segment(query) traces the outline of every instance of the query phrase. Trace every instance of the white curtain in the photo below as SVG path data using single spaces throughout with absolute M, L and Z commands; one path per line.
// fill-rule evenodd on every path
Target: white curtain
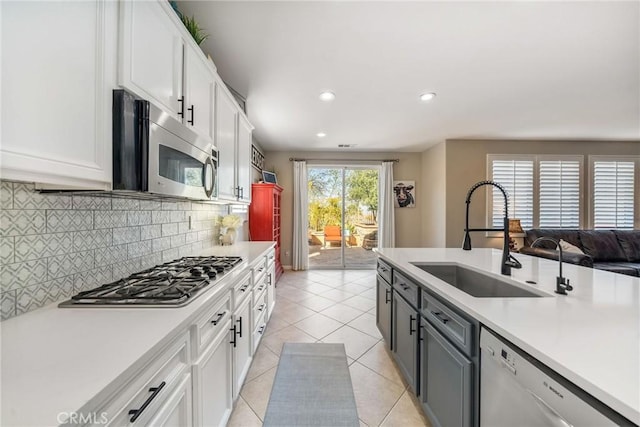
M 308 243 L 307 239 L 308 227 L 308 216 L 307 193 L 308 188 L 307 165 L 305 161 L 294 161 L 294 183 L 293 236 L 293 259 L 292 266 L 293 270 L 307 270 L 309 265 L 308 254 Z
M 379 178 L 379 197 L 378 220 L 378 248 L 390 248 L 395 247 L 395 230 L 394 207 L 393 182 L 393 162 L 382 162 Z

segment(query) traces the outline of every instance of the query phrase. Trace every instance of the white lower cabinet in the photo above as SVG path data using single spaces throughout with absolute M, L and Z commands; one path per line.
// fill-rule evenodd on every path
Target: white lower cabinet
M 266 315 L 268 321 L 275 307 L 275 302 L 276 297 L 275 286 L 276 277 L 275 272 L 275 262 L 271 261 L 271 262 L 268 268 L 267 273 L 267 301 L 268 309 Z
M 157 414 L 148 425 L 155 427 L 165 426 L 170 427 L 181 427 L 193 425 L 192 412 L 192 387 L 191 376 L 187 375 L 170 396 L 166 400 L 162 407 L 158 409 Z
M 105 425 L 102 421 L 102 414 L 109 426 L 142 425 L 156 425 L 150 421 L 159 417 L 163 419 L 170 419 L 176 405 L 184 405 L 185 410 L 191 406 L 191 391 L 184 397 L 185 403 L 173 402 L 175 391 L 185 387 L 185 381 L 190 385 L 190 361 L 191 363 L 189 332 L 182 334 L 171 343 L 157 356 L 151 361 L 140 369 L 137 374 L 106 403 L 96 413 L 100 415 L 95 421 L 98 425 Z M 190 411 L 186 411 L 183 418 L 188 421 L 185 425 L 190 425 Z M 163 413 L 166 417 L 160 417 Z
M 235 324 L 232 329 L 235 327 L 235 343 L 233 351 L 234 353 L 234 389 L 233 393 L 234 399 L 237 398 L 252 361 L 253 349 L 251 344 L 252 326 L 251 315 L 252 309 L 251 304 L 251 298 L 245 298 L 244 302 L 235 310 L 234 317 Z
M 233 405 L 232 362 L 233 358 L 231 341 L 233 332 L 231 326 L 231 321 L 227 320 L 223 325 L 224 332 L 218 335 L 204 352 L 193 366 L 194 397 L 193 416 L 195 426 L 222 426 L 226 424 L 231 413 Z

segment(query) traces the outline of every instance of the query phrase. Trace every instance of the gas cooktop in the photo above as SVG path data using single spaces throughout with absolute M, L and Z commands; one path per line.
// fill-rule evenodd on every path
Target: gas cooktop
M 78 293 L 69 300 L 60 303 L 58 307 L 79 307 L 103 306 L 115 307 L 130 306 L 175 307 L 182 306 L 192 301 L 204 287 L 215 285 L 215 282 L 242 262 L 242 257 L 228 257 L 210 256 L 208 257 L 185 257 L 133 274 L 126 278 L 102 285 L 96 288 Z

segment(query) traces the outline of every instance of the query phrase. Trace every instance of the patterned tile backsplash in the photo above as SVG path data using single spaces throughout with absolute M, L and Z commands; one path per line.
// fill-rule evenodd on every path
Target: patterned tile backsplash
M 214 221 L 218 216 L 227 214 L 229 207 L 188 201 L 162 200 L 140 200 L 109 195 L 101 196 L 58 194 L 44 194 L 34 191 L 34 184 L 0 181 L 0 300 L 2 320 L 15 316 L 53 302 L 68 298 L 74 294 L 126 276 L 134 272 L 193 253 L 199 249 L 217 244 L 218 231 Z

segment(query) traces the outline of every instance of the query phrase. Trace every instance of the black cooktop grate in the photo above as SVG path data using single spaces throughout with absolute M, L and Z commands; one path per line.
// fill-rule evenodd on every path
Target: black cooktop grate
M 203 288 L 212 284 L 220 277 L 242 262 L 242 257 L 183 257 L 131 275 L 127 278 L 108 283 L 87 291 L 81 292 L 71 298 L 69 304 L 74 305 L 181 305 Z

